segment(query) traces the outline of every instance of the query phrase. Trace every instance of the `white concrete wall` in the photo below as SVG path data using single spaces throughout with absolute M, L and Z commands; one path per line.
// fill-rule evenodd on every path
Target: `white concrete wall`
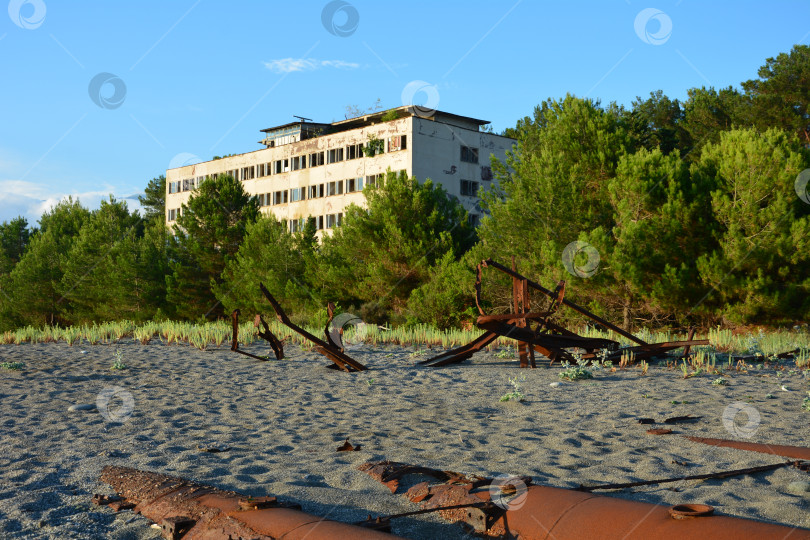
M 324 165 L 293 171 L 290 163 L 290 171 L 243 181 L 246 192 L 255 195 L 327 183 L 340 180 L 344 181 L 344 194 L 312 199 L 308 196 L 306 200 L 262 207 L 264 213 L 272 212 L 278 219 L 289 221 L 345 212 L 345 208 L 353 203 L 361 206 L 366 202 L 361 192 L 345 193 L 345 179 L 363 177 L 365 186 L 367 176 L 386 172 L 388 168 L 395 172 L 402 170 L 422 181 L 428 178 L 444 186 L 448 193 L 459 198 L 469 211 L 480 214 L 476 207 L 477 197 L 460 196 L 460 179 L 473 180 L 486 189 L 492 182 L 481 180 L 481 169 L 490 165 L 490 153 L 502 159 L 513 143 L 511 139 L 413 116 L 370 126 L 323 136 L 296 143 L 261 150 L 174 169 L 167 170 L 167 209 L 177 209 L 187 202 L 191 191 L 168 194 L 168 184 L 179 180 L 202 177 L 264 163 L 272 163 L 277 160 L 321 151 L 325 152 Z M 386 153 L 376 156 L 347 160 L 346 145 L 365 144 L 371 134 L 384 140 Z M 461 162 L 461 145 L 479 148 L 479 164 Z M 394 135 L 407 135 L 407 149 L 388 153 L 388 138 Z M 344 161 L 330 164 L 326 163 L 329 149 L 344 148 Z

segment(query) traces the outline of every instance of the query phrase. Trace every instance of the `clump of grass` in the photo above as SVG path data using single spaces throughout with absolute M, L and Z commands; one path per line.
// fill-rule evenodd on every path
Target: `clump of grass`
M 417 358 L 424 357 L 427 353 L 426 349 L 420 348 L 418 348 L 409 354 L 409 358 Z
M 115 358 L 111 370 L 121 370 L 128 369 L 126 365 L 123 361 L 123 354 L 120 349 L 116 349 L 114 353 Z
M 513 350 L 510 346 L 506 346 L 500 350 L 495 354 L 495 357 L 501 359 L 511 359 L 516 357 Z
M 559 373 L 558 377 L 562 379 L 572 381 L 584 379 L 592 379 L 593 377 L 592 373 L 583 367 L 579 366 L 571 366 Z
M 4 362 L 0 363 L 0 368 L 4 369 L 13 370 L 21 370 L 26 365 L 22 362 Z
M 728 383 L 727 379 L 723 378 L 724 377 L 720 377 L 712 381 L 712 385 L 721 386 L 726 386 Z
M 803 398 L 802 408 L 803 410 L 810 411 L 810 392 L 808 392 L 808 397 Z
M 649 363 L 644 360 L 641 360 L 640 365 L 642 370 L 641 373 L 642 376 L 646 375 L 648 371 L 649 367 Z
M 519 379 L 517 377 L 513 378 L 509 378 L 509 382 L 513 387 L 512 391 L 502 396 L 499 401 L 502 402 L 506 402 L 512 400 L 516 401 L 521 402 L 525 400 L 525 396 L 521 390 L 521 382 L 525 381 L 525 375 Z

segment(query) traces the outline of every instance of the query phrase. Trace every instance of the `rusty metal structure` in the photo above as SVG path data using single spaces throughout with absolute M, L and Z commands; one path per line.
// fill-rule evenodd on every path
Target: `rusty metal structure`
M 324 331 L 325 335 L 326 341 L 320 339 L 305 330 L 292 322 L 276 300 L 262 283 L 260 283 L 260 288 L 264 296 L 270 303 L 276 313 L 278 320 L 283 324 L 306 339 L 314 344 L 314 349 L 318 352 L 332 361 L 336 369 L 340 369 L 347 372 L 362 371 L 367 369 L 364 365 L 345 354 L 341 343 L 336 342 L 334 338 L 330 335 L 329 326 L 334 314 L 334 306 L 330 303 L 327 308 L 329 318 Z
M 636 360 L 658 356 L 679 348 L 684 348 L 684 354 L 688 355 L 692 346 L 709 344 L 708 340 L 693 340 L 694 330 L 690 330 L 688 340 L 657 343 L 649 343 L 628 332 L 565 298 L 565 282 L 561 280 L 553 291 L 548 289 L 518 273 L 513 257 L 511 269 L 488 258 L 477 265 L 477 275 L 475 285 L 475 301 L 480 314 L 475 325 L 486 331 L 483 335 L 467 344 L 420 362 L 425 366 L 436 367 L 462 362 L 500 337 L 506 337 L 518 341 L 520 367 L 536 367 L 535 351 L 546 357 L 549 365 L 556 361 L 575 362 L 575 358 L 571 350 L 585 351 L 579 356 L 583 359 L 594 359 L 598 357 L 597 351 L 607 350 L 607 360 L 619 359 L 623 353 L 632 352 Z M 482 307 L 481 293 L 482 271 L 489 266 L 512 277 L 512 313 L 488 315 Z M 619 343 L 611 339 L 582 337 L 551 320 L 561 306 L 566 306 L 596 323 L 637 344 L 620 349 Z M 541 311 L 531 311 L 530 289 L 549 298 L 547 306 Z
M 284 358 L 283 345 L 283 341 L 278 339 L 270 330 L 268 325 L 261 315 L 257 314 L 254 320 L 254 326 L 258 329 L 260 325 L 264 328 L 258 331 L 258 336 L 269 342 L 277 360 L 281 360 Z M 231 351 L 239 353 L 257 359 L 264 361 L 269 359 L 243 351 L 238 348 L 238 331 L 240 310 L 237 309 L 232 312 L 232 338 Z
M 279 321 L 292 330 L 314 344 L 314 350 L 334 362 L 329 367 L 349 372 L 362 371 L 367 369 L 364 365 L 345 354 L 342 339 L 343 328 L 337 328 L 330 331 L 330 325 L 334 317 L 335 306 L 330 302 L 327 306 L 327 313 L 328 317 L 324 331 L 325 340 L 320 339 L 292 322 L 277 301 L 261 282 L 260 289 L 273 308 Z M 283 341 L 278 339 L 271 331 L 268 324 L 258 313 L 254 320 L 254 326 L 259 329 L 258 335 L 269 342 L 277 359 L 280 360 L 284 358 Z M 232 314 L 232 338 L 231 351 L 261 360 L 267 360 L 267 358 L 249 353 L 238 348 L 238 329 L 240 312 L 237 308 Z
M 751 540 L 765 538 L 796 539 L 810 539 L 809 530 L 714 514 L 713 507 L 701 504 L 659 505 L 596 495 L 591 493 L 544 486 L 531 485 L 531 478 L 521 477 L 495 481 L 491 479 L 393 462 L 373 462 L 364 464 L 360 468 L 382 482 L 395 492 L 401 479 L 407 474 L 422 474 L 438 479 L 438 483 L 421 482 L 412 486 L 405 495 L 412 501 L 420 504 L 424 511 L 437 511 L 444 519 L 460 523 L 467 529 L 480 535 L 499 538 L 575 540 L 587 538 L 639 540 L 660 539 L 695 540 L 709 538 L 723 540 Z M 401 514 L 380 518 L 383 522 L 406 514 Z
M 100 480 L 111 485 L 123 498 L 98 496 L 93 500 L 100 504 L 106 504 L 116 509 L 130 508 L 160 525 L 164 539 L 171 540 L 249 539 L 254 540 L 292 539 L 329 540 L 340 538 L 349 538 L 363 540 L 381 540 L 398 538 L 379 529 L 388 527 L 386 522 L 374 520 L 358 525 L 338 522 L 302 512 L 300 506 L 279 501 L 276 497 L 250 497 L 234 492 L 194 483 L 180 478 L 123 467 L 108 466 L 103 469 Z
M 696 442 L 713 446 L 734 448 L 736 449 L 763 453 L 802 460 L 810 460 L 810 448 L 806 447 L 783 445 L 776 445 L 761 443 L 757 443 L 738 441 L 723 439 L 688 436 L 683 436 L 687 439 Z

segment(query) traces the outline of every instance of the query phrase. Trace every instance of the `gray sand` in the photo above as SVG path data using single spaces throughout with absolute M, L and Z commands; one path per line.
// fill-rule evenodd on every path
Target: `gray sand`
M 412 348 L 356 347 L 348 352 L 371 369 L 352 374 L 326 369 L 328 359 L 290 345 L 287 360 L 260 362 L 222 348 L 202 351 L 183 345 L 165 345 L 156 340 L 149 344 L 87 345 L 45 344 L 0 346 L 0 361 L 24 361 L 23 371 L 0 370 L 0 536 L 7 538 L 160 538 L 147 519 L 125 511 L 118 514 L 90 503 L 93 493 L 113 493 L 97 480 L 103 465 L 121 465 L 170 474 L 255 496 L 272 495 L 302 504 L 304 511 L 344 521 L 419 509 L 400 494 L 395 495 L 355 467 L 366 461 L 386 459 L 481 475 L 519 474 L 533 476 L 535 483 L 563 487 L 664 478 L 781 462 L 781 457 L 699 445 L 675 435 L 652 436 L 635 420 L 691 414 L 704 417 L 695 423 L 671 426 L 677 434 L 742 439 L 723 426 L 724 409 L 737 401 L 752 406 L 761 417 L 747 441 L 810 446 L 810 413 L 800 409 L 809 384 L 804 374 L 768 371 L 725 375 L 729 386 L 714 386 L 709 374 L 684 380 L 679 372 L 653 366 L 644 378 L 638 368 L 614 372 L 596 369 L 594 380 L 563 383 L 554 389 L 560 369 L 519 370 L 516 362 L 483 352 L 461 366 L 432 369 L 416 366 Z M 715 506 L 718 513 L 809 528 L 809 495 L 789 492 L 791 482 L 810 480 L 808 473 L 792 469 L 781 470 L 721 480 L 693 481 L 601 493 L 655 503 L 703 503 Z M 464 538 L 462 528 L 427 515 L 395 520 L 394 533 L 411 538 Z M 100 393 L 118 386 L 133 397 L 130 415 L 120 392 L 110 400 L 104 416 L 97 409 L 68 411 L 72 405 L 95 404 Z M 509 377 L 523 377 L 524 403 L 498 401 L 511 388 Z M 201 445 L 230 445 L 228 452 L 208 454 L 197 449 Z M 358 452 L 334 452 L 346 438 L 363 448 Z M 116 347 L 120 348 L 127 370 L 111 370 Z M 267 348 L 259 343 L 245 350 L 267 355 Z M 747 415 L 740 413 L 736 423 L 746 424 Z

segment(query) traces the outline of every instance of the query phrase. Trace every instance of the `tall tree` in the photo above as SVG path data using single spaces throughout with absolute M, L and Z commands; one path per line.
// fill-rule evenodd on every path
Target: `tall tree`
M 142 276 L 139 271 L 138 244 L 143 228 L 141 219 L 137 213 L 130 214 L 126 202 L 116 200 L 111 196 L 108 201 L 102 200 L 101 205 L 83 225 L 78 235 L 67 253 L 62 280 L 62 292 L 70 305 L 73 321 L 84 322 L 126 319 L 141 319 L 144 307 L 140 293 Z
M 618 165 L 616 177 L 610 180 L 608 187 L 614 212 L 615 225 L 612 231 L 612 247 L 605 255 L 605 268 L 612 276 L 626 301 L 623 311 L 623 324 L 630 327 L 631 317 L 645 319 L 647 323 L 685 322 L 679 319 L 699 300 L 699 290 L 694 285 L 699 279 L 695 261 L 707 249 L 712 249 L 709 188 L 692 182 L 687 162 L 681 160 L 677 150 L 665 156 L 658 148 L 651 151 L 645 149 L 623 156 Z
M 28 227 L 28 222 L 24 217 L 20 216 L 9 221 L 3 222 L 0 226 L 0 275 L 8 274 L 16 263 L 20 260 L 31 238 L 32 232 Z
M 805 319 L 810 316 L 810 207 L 797 197 L 794 186 L 797 175 L 810 165 L 810 154 L 793 135 L 777 129 L 771 129 L 764 133 L 751 129 L 734 129 L 722 134 L 718 143 L 707 145 L 693 171 L 693 176 L 714 187 L 711 196 L 712 211 L 717 222 L 715 236 L 718 248 L 707 252 L 697 260 L 701 279 L 706 288 L 705 302 L 726 320 L 737 323 L 770 322 L 791 319 Z
M 782 53 L 774 58 L 768 58 L 765 65 L 758 70 L 759 79 L 745 81 L 742 85 L 746 93 L 753 101 L 753 122 L 763 131 L 771 126 L 795 133 L 803 140 L 805 144 L 810 144 L 810 45 L 795 45 L 790 53 Z
M 221 276 L 228 259 L 236 254 L 245 234 L 247 225 L 259 218 L 259 206 L 257 198 L 246 193 L 241 183 L 229 175 L 220 175 L 216 178 L 209 178 L 190 197 L 187 204 L 182 205 L 181 215 L 177 220 L 173 238 L 170 244 L 171 273 L 167 278 L 167 300 L 178 316 L 193 319 L 201 317 L 218 317 L 224 315 L 224 310 L 211 289 L 222 281 Z
M 68 304 L 64 301 L 62 281 L 67 254 L 85 221 L 89 218 L 90 212 L 80 205 L 79 201 L 68 198 L 43 215 L 40 220 L 40 230 L 34 235 L 21 259 L 10 273 L 4 301 L 3 316 L 5 320 L 4 326 L 52 324 L 70 322 Z
M 744 126 L 749 124 L 748 119 L 750 115 L 750 99 L 731 87 L 718 90 L 702 87 L 688 89 L 688 99 L 683 105 L 683 129 L 688 133 L 690 141 L 690 147 L 682 151 L 682 156 L 693 162 L 699 159 L 701 149 L 708 143 L 716 143 L 719 139 L 721 133 L 730 129 L 734 126 Z
M 139 203 L 143 206 L 145 213 L 144 217 L 148 222 L 159 216 L 165 219 L 166 182 L 165 174 L 159 176 L 150 180 L 144 191 L 144 195 L 137 196 Z
M 431 268 L 448 253 L 456 260 L 474 243 L 474 231 L 467 223 L 467 213 L 459 202 L 448 196 L 445 190 L 428 179 L 421 183 L 414 178 L 388 171 L 381 185 L 365 187 L 366 209 L 353 205 L 347 208 L 343 224 L 323 239 L 316 274 L 310 277 L 310 283 L 323 285 L 317 296 L 341 299 L 349 303 L 362 303 L 362 315 L 367 321 L 404 321 L 407 299 L 413 290 L 429 280 Z
M 683 113 L 678 99 L 671 100 L 663 94 L 662 89 L 650 93 L 650 97 L 644 101 L 640 96 L 633 101 L 631 111 L 625 113 L 628 129 L 637 146 L 650 150 L 659 149 L 663 154 L 668 154 L 677 149 L 682 152 L 688 149 L 691 145 L 689 134 L 682 126 Z
M 606 306 L 616 296 L 606 289 L 601 295 L 598 291 L 610 286 L 605 274 L 596 274 L 589 278 L 574 277 L 566 274 L 562 255 L 567 245 L 578 240 L 592 244 L 602 254 L 609 249 L 610 233 L 613 226 L 613 212 L 607 188 L 609 180 L 614 177 L 617 164 L 631 142 L 621 122 L 621 111 L 612 106 L 605 110 L 596 102 L 569 96 L 561 101 L 550 100 L 535 108 L 534 116 L 517 122 L 518 139 L 515 151 L 507 153 L 506 163 L 494 162 L 492 167 L 500 181 L 500 188 L 484 194 L 484 202 L 490 213 L 482 222 L 479 232 L 482 242 L 480 249 L 483 255 L 506 261 L 513 255 L 519 259 L 519 270 L 550 284 L 564 278 L 569 280 L 569 291 L 574 296 L 588 292 L 590 298 L 601 298 Z M 505 305 L 505 299 L 501 293 L 499 302 Z M 498 290 L 488 296 L 494 299 Z
M 214 286 L 215 295 L 228 312 L 238 308 L 247 316 L 267 312 L 269 306 L 259 290 L 259 283 L 263 283 L 274 296 L 285 305 L 295 304 L 295 309 L 290 315 L 297 317 L 309 315 L 316 309 L 323 307 L 308 304 L 318 304 L 310 299 L 310 289 L 305 282 L 306 261 L 302 253 L 297 247 L 297 238 L 271 214 L 246 225 L 245 237 L 235 256 L 228 260 L 222 275 L 223 281 Z

